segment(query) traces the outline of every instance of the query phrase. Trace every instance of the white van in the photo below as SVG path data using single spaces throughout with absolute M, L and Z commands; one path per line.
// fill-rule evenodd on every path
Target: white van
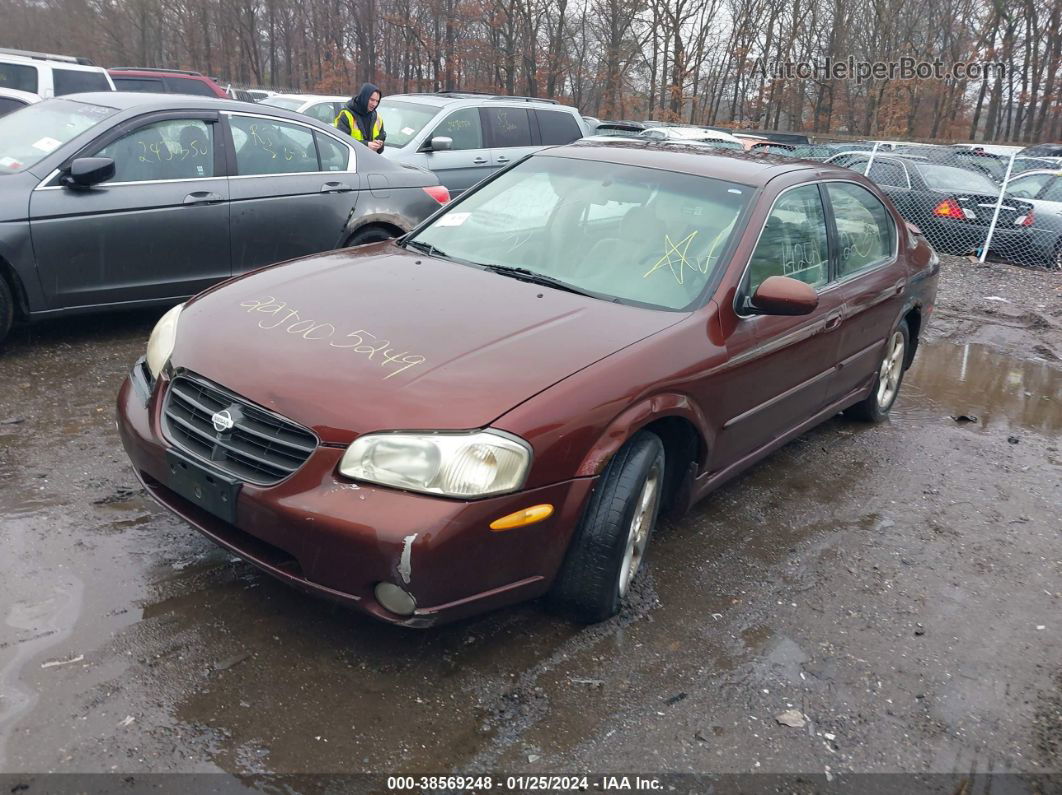
M 101 67 L 89 65 L 74 57 L 0 48 L 0 87 L 29 92 L 44 98 L 91 91 L 114 91 L 115 87 L 107 71 Z

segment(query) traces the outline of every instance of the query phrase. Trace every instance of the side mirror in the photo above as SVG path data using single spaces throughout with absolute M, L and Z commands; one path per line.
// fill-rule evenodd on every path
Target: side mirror
M 770 276 L 760 284 L 751 298 L 746 300 L 746 309 L 754 314 L 795 316 L 809 314 L 818 306 L 818 295 L 810 285 L 792 278 L 783 276 Z
M 433 136 L 428 143 L 427 151 L 447 151 L 452 150 L 453 142 L 451 137 L 441 136 Z
M 62 177 L 62 182 L 65 186 L 82 188 L 94 186 L 112 178 L 115 174 L 115 164 L 113 159 L 108 157 L 86 157 L 75 159 L 71 164 L 66 174 Z

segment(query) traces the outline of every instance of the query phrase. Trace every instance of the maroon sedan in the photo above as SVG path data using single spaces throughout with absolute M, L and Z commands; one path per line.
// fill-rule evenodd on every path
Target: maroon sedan
M 228 281 L 164 315 L 118 396 L 119 432 L 138 476 L 152 496 L 218 543 L 286 582 L 355 607 L 386 621 L 420 628 L 544 594 L 578 620 L 593 622 L 615 615 L 642 561 L 660 511 L 682 511 L 763 456 L 840 411 L 871 422 L 886 418 L 934 303 L 939 260 L 916 228 L 905 223 L 874 185 L 850 170 L 791 160 L 621 140 L 543 150 L 484 182 L 402 239 L 295 260 Z

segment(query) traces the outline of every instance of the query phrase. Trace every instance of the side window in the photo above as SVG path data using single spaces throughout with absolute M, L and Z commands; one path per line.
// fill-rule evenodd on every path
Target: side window
M 771 211 L 750 261 L 747 294 L 752 295 L 760 284 L 767 278 L 774 275 L 787 276 L 817 287 L 825 284 L 828 277 L 828 239 L 823 208 L 817 184 L 812 184 L 792 189 L 782 194 Z
M 429 137 L 442 136 L 452 138 L 453 142 L 452 150 L 465 150 L 480 149 L 484 147 L 482 131 L 478 109 L 473 108 L 468 108 L 454 112 L 439 124 Z
M 81 92 L 110 91 L 111 87 L 106 77 L 102 72 L 74 70 L 55 68 L 53 72 L 54 94 L 58 96 Z
M 908 178 L 902 166 L 895 163 L 890 163 L 875 161 L 870 168 L 869 178 L 878 184 L 892 187 L 909 188 L 909 183 Z
M 323 102 L 312 105 L 303 112 L 313 118 L 328 124 L 332 124 L 337 114 L 333 112 L 334 103 L 328 102 Z
M 328 136 L 315 131 L 314 135 L 316 139 L 321 161 L 321 171 L 343 171 L 347 170 L 351 150 Z
M 165 87 L 160 79 L 144 78 L 115 77 L 113 80 L 117 90 L 121 91 L 165 93 Z
M 560 111 L 535 110 L 538 121 L 543 145 L 561 145 L 570 143 L 582 137 L 582 132 L 571 114 Z
M 116 140 L 97 152 L 95 156 L 110 157 L 115 161 L 116 172 L 112 182 L 136 182 L 156 180 L 208 178 L 214 176 L 213 125 L 200 120 L 189 119 L 185 120 L 167 120 L 144 126 Z
M 38 90 L 38 76 L 36 67 L 10 63 L 0 63 L 0 87 L 26 91 L 35 94 Z
M 188 78 L 178 77 L 165 77 L 165 83 L 168 93 L 186 94 L 213 97 L 216 95 L 209 85 L 201 81 Z
M 827 188 L 834 213 L 839 240 L 839 279 L 892 257 L 896 232 L 893 221 L 879 200 L 867 190 L 857 185 L 846 183 L 829 183 Z
M 238 175 L 259 175 L 315 172 L 320 170 L 313 134 L 309 128 L 300 125 L 261 118 L 234 115 L 229 118 L 236 151 Z
M 527 109 L 521 108 L 495 108 L 491 107 L 484 110 L 486 117 L 486 122 L 491 132 L 492 147 L 499 148 L 531 146 L 531 135 Z
M 1007 195 L 1022 198 L 1034 198 L 1052 177 L 1050 174 L 1037 174 L 1015 179 L 1008 183 L 1006 190 Z
M 1042 199 L 1055 202 L 1062 202 L 1062 179 L 1055 178 L 1053 180 L 1043 193 Z
M 26 106 L 26 103 L 7 97 L 0 97 L 0 116 L 2 116 L 22 108 Z

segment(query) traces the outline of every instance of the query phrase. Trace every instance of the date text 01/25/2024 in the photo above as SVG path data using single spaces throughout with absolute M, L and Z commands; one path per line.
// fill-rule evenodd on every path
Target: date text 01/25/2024
M 390 776 L 387 780 L 387 789 L 393 791 L 454 790 L 464 792 L 477 792 L 495 790 L 516 792 L 549 791 L 656 791 L 663 789 L 663 783 L 656 777 L 613 775 L 597 776 L 513 775 L 508 776 L 480 775 L 464 776 L 450 775 L 446 776 Z

